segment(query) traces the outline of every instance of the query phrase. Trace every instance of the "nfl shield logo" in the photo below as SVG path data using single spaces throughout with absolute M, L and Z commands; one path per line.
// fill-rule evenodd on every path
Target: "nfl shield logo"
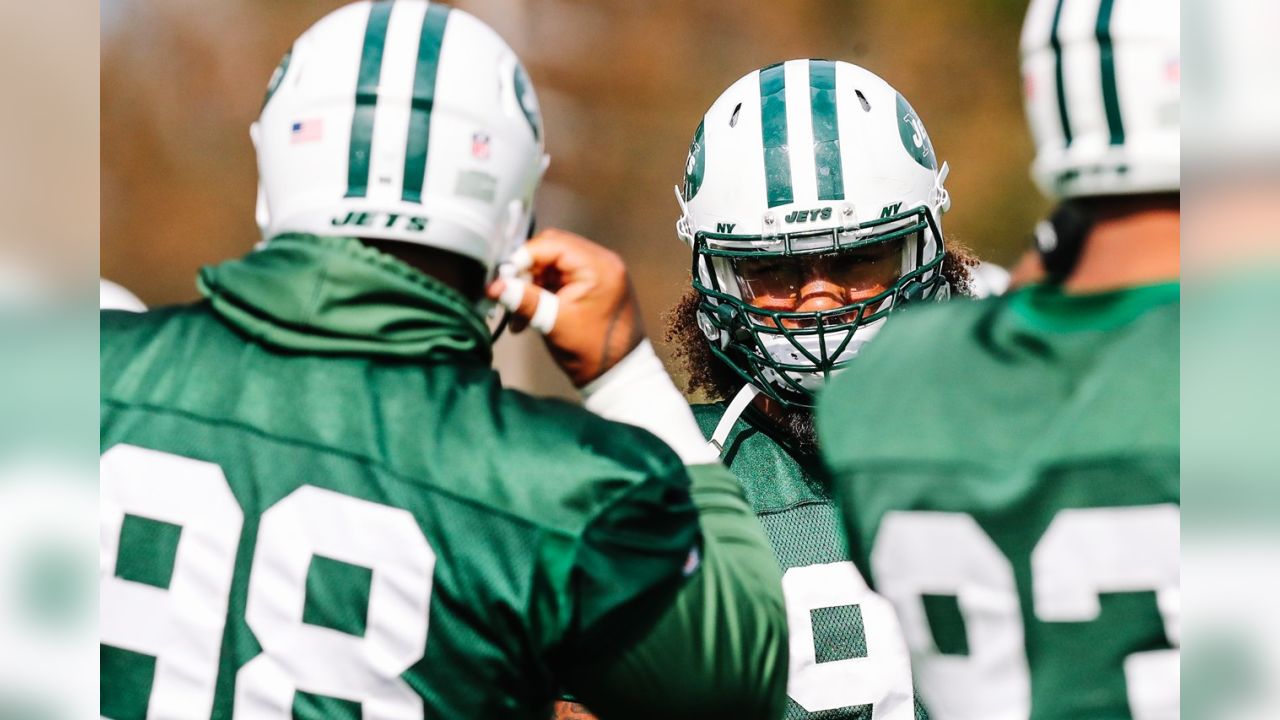
M 473 133 L 471 153 L 477 160 L 488 160 L 490 155 L 490 137 L 487 133 L 481 132 Z

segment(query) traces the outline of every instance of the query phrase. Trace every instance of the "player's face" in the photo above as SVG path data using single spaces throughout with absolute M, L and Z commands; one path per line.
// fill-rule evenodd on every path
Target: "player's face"
M 873 298 L 891 288 L 902 275 L 904 239 L 900 238 L 865 247 L 826 254 L 788 257 L 777 256 L 739 259 L 734 262 L 742 297 L 747 302 L 762 309 L 786 312 L 819 312 L 847 306 Z M 790 329 L 814 325 L 815 321 L 804 319 L 782 319 L 782 324 Z

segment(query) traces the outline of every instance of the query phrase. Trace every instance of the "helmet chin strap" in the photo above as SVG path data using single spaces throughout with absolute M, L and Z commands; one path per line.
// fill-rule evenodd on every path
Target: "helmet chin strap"
M 676 222 L 676 231 L 679 238 L 692 248 L 693 245 L 693 234 L 690 228 L 690 216 L 688 206 L 678 186 L 673 186 L 675 196 L 681 211 L 681 215 Z
M 516 248 L 509 257 L 500 263 L 495 270 L 497 276 L 507 278 L 514 278 L 523 270 L 527 269 L 523 264 L 528 262 L 527 250 L 521 245 Z M 499 303 L 496 307 L 501 314 L 499 321 L 492 332 L 490 339 L 491 344 L 496 343 L 508 327 L 511 319 L 511 311 Z M 536 214 L 530 210 L 525 235 L 525 242 L 533 238 L 537 230 Z M 544 169 L 549 158 L 544 155 Z
M 944 161 L 936 176 L 934 192 L 935 194 L 935 202 L 938 208 L 940 216 L 951 210 L 951 199 L 949 193 L 945 187 L 945 182 L 949 175 L 950 171 L 948 163 Z
M 735 395 L 714 431 L 712 437 L 708 443 L 718 454 L 723 454 L 724 448 L 724 443 L 736 422 L 748 406 L 761 391 L 755 385 L 748 383 Z

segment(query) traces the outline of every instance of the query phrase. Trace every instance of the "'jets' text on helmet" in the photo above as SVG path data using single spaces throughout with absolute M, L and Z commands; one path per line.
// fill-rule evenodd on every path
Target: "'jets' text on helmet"
M 951 202 L 943 184 L 947 166 L 940 168 L 925 127 L 906 99 L 878 76 L 858 66 L 838 61 L 803 59 L 767 66 L 736 81 L 712 105 L 697 128 L 688 157 L 677 234 L 693 248 L 693 286 L 702 295 L 697 319 L 715 354 L 746 380 L 783 403 L 806 406 L 827 376 L 847 363 L 874 334 L 892 310 L 912 300 L 945 298 L 949 291 L 940 272 L 944 254 L 941 218 Z M 757 300 L 752 274 L 765 278 L 775 267 L 830 268 L 833 273 L 869 254 L 888 272 L 882 293 L 813 312 L 783 311 Z
M 350 4 L 326 16 L 300 36 L 273 76 L 260 118 L 252 127 L 260 174 L 258 221 L 266 241 L 288 232 L 395 240 L 443 249 L 477 260 L 491 272 L 528 236 L 534 194 L 546 165 L 539 105 L 524 68 L 508 45 L 490 28 L 472 16 L 439 3 L 422 0 L 381 0 Z
M 1032 174 L 1044 194 L 1056 199 L 1096 196 L 1178 192 L 1180 184 L 1180 11 L 1175 0 L 1031 0 L 1022 35 L 1022 69 L 1026 110 L 1037 148 Z

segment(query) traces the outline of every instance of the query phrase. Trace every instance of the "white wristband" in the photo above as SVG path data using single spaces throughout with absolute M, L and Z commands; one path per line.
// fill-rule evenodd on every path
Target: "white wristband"
M 644 340 L 629 354 L 603 375 L 582 388 L 583 405 L 589 410 L 607 419 L 639 427 L 649 431 L 671 447 L 687 466 L 716 463 L 719 459 L 716 450 L 708 445 L 683 394 L 676 388 L 648 340 Z

